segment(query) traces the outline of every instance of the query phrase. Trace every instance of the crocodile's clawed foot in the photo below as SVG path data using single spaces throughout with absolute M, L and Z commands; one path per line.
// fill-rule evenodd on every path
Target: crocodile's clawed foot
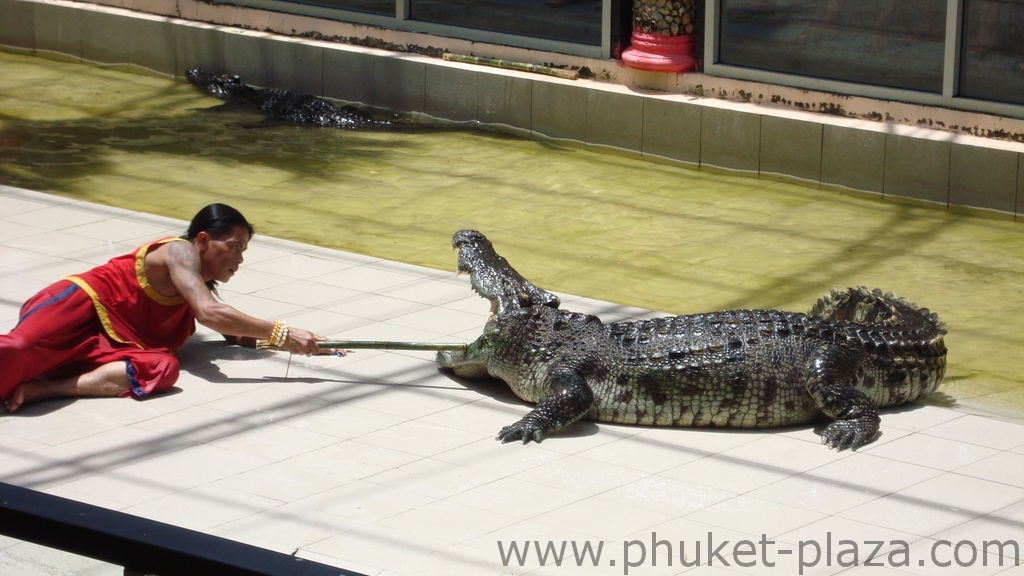
M 503 443 L 507 443 L 520 440 L 525 444 L 531 441 L 540 442 L 545 438 L 545 432 L 543 426 L 533 418 L 528 415 L 514 424 L 502 428 L 496 438 Z
M 829 424 L 821 433 L 822 443 L 833 449 L 840 451 L 847 449 L 856 449 L 873 441 L 878 431 L 878 426 L 856 420 L 838 420 Z

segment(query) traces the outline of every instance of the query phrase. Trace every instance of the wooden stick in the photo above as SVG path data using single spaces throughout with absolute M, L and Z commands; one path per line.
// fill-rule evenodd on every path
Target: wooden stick
M 548 66 L 525 63 L 492 58 L 459 54 L 445 53 L 443 59 L 449 61 L 482 65 L 506 69 L 549 75 L 567 79 L 576 80 L 579 76 L 579 72 L 576 70 L 556 68 Z
M 402 350 L 465 351 L 469 344 L 455 343 L 437 343 L 415 342 L 385 341 L 318 341 L 317 346 L 321 349 L 369 349 Z

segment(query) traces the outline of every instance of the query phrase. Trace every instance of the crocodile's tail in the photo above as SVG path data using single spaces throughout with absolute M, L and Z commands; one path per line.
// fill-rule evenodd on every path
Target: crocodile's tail
M 877 406 L 897 405 L 922 398 L 937 388 L 945 372 L 946 350 L 943 338 L 946 331 L 936 314 L 889 293 L 859 287 L 833 291 L 815 304 L 809 314 L 837 324 L 837 335 L 845 336 L 847 342 L 859 342 L 877 362 L 876 366 L 884 372 L 877 386 L 868 386 L 864 391 Z
M 861 287 L 839 290 L 833 289 L 831 293 L 820 299 L 811 309 L 809 315 L 833 322 L 851 322 L 889 328 L 901 332 L 915 332 L 928 339 L 938 339 L 947 332 L 936 314 L 925 308 L 921 308 L 904 299 L 877 289 L 871 290 Z

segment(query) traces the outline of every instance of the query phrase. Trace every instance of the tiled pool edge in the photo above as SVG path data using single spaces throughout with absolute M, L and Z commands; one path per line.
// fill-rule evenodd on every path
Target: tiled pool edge
M 626 87 L 584 80 L 575 81 L 455 63 L 423 56 L 271 34 L 64 0 L 0 0 L 5 19 L 0 29 L 0 44 L 34 52 L 51 52 L 104 64 L 131 64 L 181 78 L 186 67 L 197 64 L 238 74 L 252 84 L 288 87 L 339 99 L 454 120 L 501 124 L 547 136 L 629 151 L 653 158 L 756 175 L 792 178 L 807 184 L 866 192 L 887 197 L 923 200 L 945 206 L 974 208 L 1017 218 L 1024 216 L 1024 144 L 978 138 L 929 129 L 849 119 L 683 95 L 636 91 Z

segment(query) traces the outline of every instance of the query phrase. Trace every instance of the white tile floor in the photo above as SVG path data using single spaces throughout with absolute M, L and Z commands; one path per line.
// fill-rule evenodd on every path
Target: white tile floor
M 492 437 L 528 409 L 499 386 L 460 383 L 436 371 L 429 352 L 358 351 L 346 358 L 303 358 L 231 347 L 203 328 L 181 354 L 184 369 L 176 391 L 143 402 L 121 399 L 55 401 L 27 407 L 15 415 L 0 415 L 0 480 L 70 498 L 373 574 L 681 574 L 699 560 L 701 574 L 762 574 L 780 568 L 791 574 L 1024 574 L 1017 546 L 1024 541 L 1024 426 L 929 406 L 913 406 L 883 414 L 883 437 L 857 453 L 827 451 L 808 426 L 767 432 L 659 429 L 587 424 L 538 445 L 499 445 Z M 466 341 L 478 334 L 488 305 L 452 274 L 259 236 L 255 237 L 240 275 L 222 289 L 226 301 L 255 315 L 277 318 L 337 338 Z M 146 240 L 183 232 L 182 222 L 15 189 L 0 188 L 0 330 L 13 327 L 21 302 L 48 282 L 130 250 Z M 0 537 L 0 574 L 120 574 L 120 568 Z M 607 319 L 647 314 L 611 304 L 567 297 L 567 307 L 598 312 Z M 564 543 L 567 555 L 559 567 L 537 553 Z M 520 563 L 508 546 L 531 542 Z M 587 544 L 601 556 L 571 556 Z

